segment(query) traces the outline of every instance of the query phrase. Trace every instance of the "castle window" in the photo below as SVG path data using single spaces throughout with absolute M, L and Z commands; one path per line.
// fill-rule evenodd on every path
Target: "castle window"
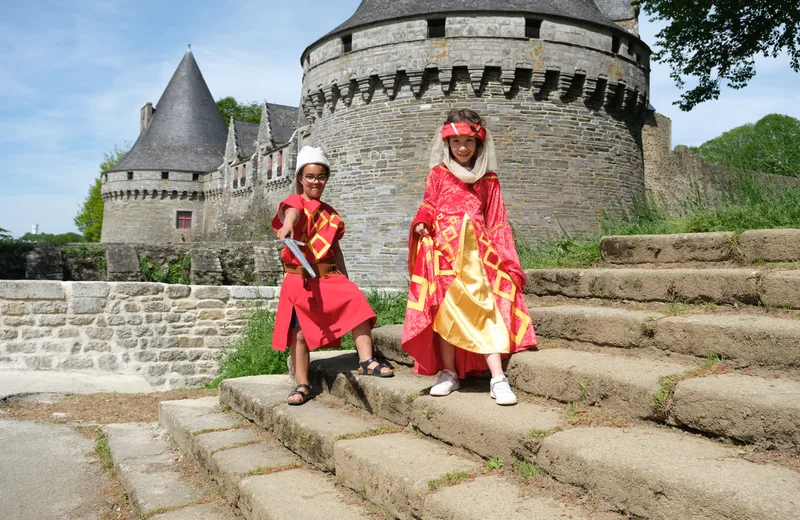
M 176 217 L 176 229 L 192 229 L 192 211 L 178 211 Z
M 107 174 L 103 174 L 103 181 L 104 183 L 108 181 L 108 179 Z
M 199 181 L 199 174 L 197 173 L 193 173 L 192 176 L 192 180 L 195 181 Z
M 619 37 L 617 36 L 613 36 L 612 39 L 612 49 L 611 49 L 614 54 L 619 53 L 621 42 Z
M 444 38 L 446 35 L 446 18 L 440 18 L 438 19 L 434 19 L 428 20 L 428 38 Z
M 539 39 L 541 31 L 542 20 L 527 18 L 525 20 L 526 24 L 525 31 L 525 37 L 530 38 Z
M 244 187 L 246 183 L 247 167 L 245 163 L 242 167 L 242 173 L 240 186 Z
M 168 180 L 169 178 L 169 172 L 165 171 L 162 171 L 161 174 L 161 179 L 164 180 Z
M 238 188 L 239 182 L 239 168 L 237 167 L 236 166 L 235 171 L 233 183 L 233 188 Z
M 127 180 L 133 180 L 133 173 L 132 171 L 128 171 L 127 174 Z
M 282 175 L 283 165 L 283 151 L 279 152 L 279 160 L 277 174 L 278 176 Z
M 626 42 L 627 52 L 629 56 L 633 56 L 634 55 L 633 46 L 630 40 L 627 40 Z
M 268 161 L 268 178 L 270 178 L 272 177 L 273 169 L 273 157 L 274 156 L 270 155 Z
M 341 38 L 341 39 L 343 46 L 343 53 L 347 53 L 352 51 L 352 35 L 347 35 Z

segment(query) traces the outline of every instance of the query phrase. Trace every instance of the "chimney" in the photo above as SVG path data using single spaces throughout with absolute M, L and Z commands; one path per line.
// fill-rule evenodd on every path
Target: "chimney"
M 140 133 L 144 132 L 144 130 L 148 127 L 152 120 L 155 110 L 153 107 L 152 102 L 148 102 L 142 107 L 141 111 L 140 128 Z

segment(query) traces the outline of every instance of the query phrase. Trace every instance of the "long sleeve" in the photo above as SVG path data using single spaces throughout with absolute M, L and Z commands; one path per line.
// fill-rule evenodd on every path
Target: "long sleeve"
M 435 232 L 433 226 L 435 219 L 440 187 L 439 184 L 438 174 L 435 169 L 432 169 L 427 178 L 425 191 L 423 197 L 423 202 L 420 206 L 412 223 L 409 236 L 409 247 L 408 266 L 410 275 L 413 271 L 416 260 L 416 255 L 419 244 L 419 236 L 413 231 L 417 224 L 422 223 L 427 225 L 430 235 L 433 236 Z
M 508 217 L 499 181 L 495 174 L 490 178 L 485 179 L 487 196 L 484 211 L 484 216 L 487 232 L 492 243 L 502 258 L 504 266 L 513 279 L 518 289 L 524 289 L 526 282 L 526 276 L 521 266 Z

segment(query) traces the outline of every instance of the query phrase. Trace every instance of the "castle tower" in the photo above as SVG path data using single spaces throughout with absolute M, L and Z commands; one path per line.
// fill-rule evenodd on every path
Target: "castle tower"
M 214 181 L 204 173 L 213 171 L 223 162 L 228 130 L 190 49 L 185 54 L 155 108 L 146 105 L 143 111 L 140 136 L 130 151 L 111 169 L 103 174 L 102 194 L 104 201 L 102 242 L 125 243 L 192 241 L 203 234 L 204 192 L 211 189 L 207 184 Z
M 408 226 L 419 203 L 426 180 L 431 139 L 450 108 L 471 107 L 483 115 L 496 138 L 500 177 L 512 225 L 528 234 L 556 232 L 554 212 L 568 231 L 580 234 L 596 228 L 598 211 L 616 211 L 644 193 L 641 135 L 648 95 L 650 49 L 635 35 L 635 12 L 626 0 L 576 1 L 511 0 L 492 2 L 441 0 L 364 0 L 351 18 L 307 48 L 301 58 L 304 73 L 299 130 L 302 142 L 326 147 L 335 170 L 325 198 L 342 213 L 349 228 L 343 244 L 351 276 L 362 285 L 402 284 L 407 276 L 406 258 Z

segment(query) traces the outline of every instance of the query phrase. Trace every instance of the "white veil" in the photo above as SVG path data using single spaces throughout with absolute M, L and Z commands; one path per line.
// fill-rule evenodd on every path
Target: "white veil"
M 451 157 L 448 143 L 442 139 L 442 129 L 439 128 L 433 141 L 429 164 L 430 168 L 444 164 L 458 179 L 467 184 L 472 184 L 478 181 L 488 172 L 496 172 L 497 166 L 495 148 L 492 133 L 486 128 L 486 136 L 481 153 L 477 158 L 474 166 L 471 171 L 458 164 L 456 160 Z

